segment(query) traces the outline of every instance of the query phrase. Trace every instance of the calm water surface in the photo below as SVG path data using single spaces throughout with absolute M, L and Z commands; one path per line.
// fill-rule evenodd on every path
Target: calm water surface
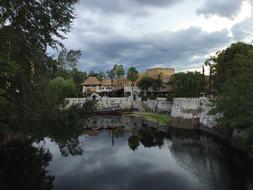
M 244 162 L 237 157 L 228 146 L 218 142 L 211 138 L 195 132 L 185 132 L 168 130 L 164 127 L 160 127 L 156 124 L 141 120 L 128 118 L 110 118 L 90 120 L 87 124 L 94 128 L 101 127 L 116 126 L 116 129 L 105 129 L 95 130 L 85 129 L 79 134 L 74 134 L 67 137 L 56 138 L 57 135 L 49 135 L 38 140 L 30 144 L 25 141 L 23 142 L 10 145 L 8 151 L 1 150 L 1 161 L 5 166 L 0 166 L 0 175 L 6 175 L 6 178 L 1 176 L 3 189 L 13 188 L 26 189 L 44 189 L 67 190 L 143 190 L 207 190 L 211 189 L 230 190 L 248 190 L 253 189 L 253 176 L 243 167 Z M 17 186 L 13 186 L 14 180 Z M 16 174 L 11 174 L 11 172 L 16 172 Z M 21 157 L 25 154 L 26 158 Z

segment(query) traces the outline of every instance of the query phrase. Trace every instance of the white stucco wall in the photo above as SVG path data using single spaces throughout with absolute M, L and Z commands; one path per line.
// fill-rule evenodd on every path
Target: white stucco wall
M 173 101 L 173 105 L 171 115 L 173 118 L 192 119 L 199 119 L 199 122 L 202 126 L 210 128 L 214 127 L 217 123 L 216 120 L 217 116 L 210 115 L 208 114 L 211 108 L 211 103 L 209 99 L 204 97 L 200 97 L 202 98 L 175 98 Z
M 114 108 L 129 109 L 131 108 L 133 103 L 131 98 L 113 98 L 103 97 L 97 96 L 96 99 L 98 101 L 97 104 L 97 109 L 99 110 L 109 108 Z M 73 105 L 79 104 L 82 105 L 86 102 L 86 98 L 66 98 L 66 102 L 68 102 L 68 105 L 67 103 L 66 108 L 68 108 Z
M 169 101 L 165 98 L 157 98 L 156 100 L 152 100 L 148 99 L 147 101 L 143 101 L 143 106 L 150 110 L 154 111 L 155 112 L 171 112 L 172 108 L 172 102 Z
M 97 102 L 97 106 L 98 110 L 109 108 L 114 108 L 129 109 L 133 108 L 137 109 L 141 111 L 145 111 L 162 112 L 170 112 L 172 108 L 172 103 L 166 100 L 168 99 L 164 98 L 159 98 L 156 100 L 141 101 L 141 98 L 138 97 L 135 102 L 131 97 L 122 98 L 122 97 L 115 98 L 103 97 L 97 96 L 96 98 Z M 83 98 L 65 98 L 68 103 L 65 108 L 69 108 L 71 105 L 75 105 L 78 104 L 83 105 L 87 99 Z

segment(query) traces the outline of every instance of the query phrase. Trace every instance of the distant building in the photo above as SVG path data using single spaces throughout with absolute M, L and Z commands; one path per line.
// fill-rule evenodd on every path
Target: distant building
M 164 84 L 162 88 L 155 91 L 152 89 L 149 90 L 149 92 L 150 92 L 158 97 L 166 97 L 168 94 L 173 92 L 173 90 L 169 84 L 169 82 L 172 76 L 174 75 L 175 71 L 174 69 L 170 68 L 150 68 L 152 69 L 147 69 L 144 73 L 140 74 L 140 77 L 138 79 L 139 82 L 144 76 L 152 77 L 150 78 L 156 78 L 156 79 L 160 76 L 163 83 Z
M 170 79 L 173 74 L 174 76 L 175 70 L 171 68 L 150 68 L 152 69 L 147 69 L 145 73 L 144 74 L 144 75 L 154 78 L 158 78 L 159 75 L 164 83 L 165 83 L 169 82 L 169 78 Z
M 107 95 L 111 92 L 113 87 L 111 83 L 111 80 L 107 80 L 107 79 L 101 81 L 99 80 L 95 77 L 88 77 L 81 85 L 83 88 L 82 92 L 84 93 L 82 94 L 88 95 L 92 94 Z
M 155 94 L 158 95 L 166 96 L 166 94 L 172 92 L 172 90 L 168 83 L 172 75 L 174 74 L 175 70 L 170 68 L 153 68 L 147 70 L 144 73 L 140 73 L 138 79 L 134 83 L 134 87 L 132 88 L 132 83 L 126 78 L 121 78 L 112 80 L 108 79 L 104 79 L 101 81 L 99 80 L 95 77 L 89 77 L 80 85 L 83 87 L 82 90 L 83 94 L 86 95 L 97 94 L 101 96 L 109 96 L 109 94 L 113 91 L 119 95 L 120 96 L 122 96 L 131 95 L 136 97 L 140 92 L 141 91 L 137 86 L 138 81 L 140 81 L 144 76 L 148 76 L 153 78 L 157 78 L 160 76 L 165 86 L 157 91 L 150 90 Z M 133 89 L 133 95 L 132 95 L 132 91 Z

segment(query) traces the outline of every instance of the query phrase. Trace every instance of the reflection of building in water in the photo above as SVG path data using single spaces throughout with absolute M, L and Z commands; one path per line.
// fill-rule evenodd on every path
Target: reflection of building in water
M 135 117 L 121 117 L 113 116 L 109 117 L 95 116 L 87 119 L 84 124 L 85 128 L 85 134 L 91 137 L 95 137 L 100 138 L 101 134 L 101 129 L 108 129 L 107 132 L 111 140 L 112 147 L 115 143 L 117 138 L 127 138 L 132 137 L 129 135 L 126 137 L 126 133 L 133 135 L 135 133 L 138 137 L 138 144 L 141 143 L 146 147 L 159 146 L 163 145 L 163 141 L 165 137 L 163 133 L 167 136 L 168 134 L 163 132 L 165 131 L 168 132 L 168 126 L 160 126 L 159 123 L 148 121 L 144 119 Z M 129 143 L 133 145 L 132 141 Z
M 85 130 L 85 134 L 87 134 L 87 135 L 92 137 L 97 136 L 101 133 L 100 132 L 99 130 Z
M 92 117 L 86 119 L 84 125 L 85 128 L 94 129 L 106 129 L 110 128 L 123 127 L 124 125 L 120 117 L 105 117 L 99 116 L 96 116 Z
M 160 123 L 156 122 L 150 121 L 140 118 L 134 117 L 124 117 L 110 116 L 112 117 L 105 116 L 107 117 L 99 116 L 95 116 L 93 117 L 87 118 L 87 120 L 85 120 L 84 127 L 90 129 L 106 129 L 123 127 L 127 130 L 132 130 L 133 128 L 137 128 L 139 129 L 144 127 L 147 128 L 151 127 L 154 128 L 158 128 L 162 131 L 163 127 L 158 124 Z M 165 128 L 167 131 L 168 127 L 166 126 L 164 126 L 164 130 Z

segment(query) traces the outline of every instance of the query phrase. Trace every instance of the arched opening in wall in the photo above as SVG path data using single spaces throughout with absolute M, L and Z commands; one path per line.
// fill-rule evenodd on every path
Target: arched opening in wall
M 133 100 L 136 101 L 136 94 L 134 92 L 133 96 Z
M 90 94 L 92 95 L 90 96 L 92 100 L 99 100 L 100 96 L 98 94 L 92 93 L 94 94 Z

